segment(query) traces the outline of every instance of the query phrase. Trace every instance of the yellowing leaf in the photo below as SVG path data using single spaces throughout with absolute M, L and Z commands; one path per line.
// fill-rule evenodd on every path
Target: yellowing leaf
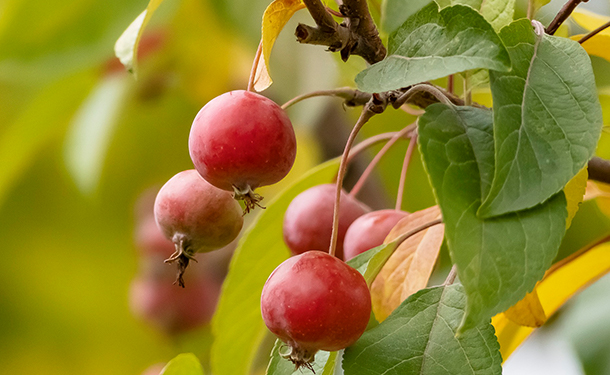
M 267 7 L 263 15 L 262 24 L 262 52 L 255 76 L 254 85 L 254 89 L 259 92 L 264 90 L 272 84 L 268 64 L 272 48 L 279 34 L 289 20 L 296 11 L 306 7 L 301 0 L 275 0 Z
M 567 202 L 567 209 L 568 215 L 566 219 L 566 228 L 570 227 L 572 221 L 578 210 L 580 205 L 583 201 L 586 190 L 588 175 L 587 165 L 580 171 L 565 185 L 564 192 Z
M 610 62 L 610 35 L 604 34 L 601 32 L 581 44 L 582 46 L 588 54 L 600 57 Z M 578 41 L 585 35 L 583 34 L 571 36 L 571 39 Z
M 552 316 L 568 299 L 606 274 L 610 271 L 610 243 L 604 243 L 589 249 L 583 250 L 553 265 L 547 272 L 544 278 L 540 281 L 535 290 L 538 295 L 542 308 L 548 317 Z M 504 312 L 492 318 L 492 323 L 495 329 L 503 359 L 506 360 L 513 351 L 533 332 L 534 328 L 519 325 L 508 318 Z
M 114 45 L 115 54 L 128 71 L 137 75 L 137 58 L 136 60 L 138 46 L 144 29 L 152 16 L 163 0 L 150 0 L 150 1 L 146 9 L 132 22 L 118 39 Z
M 519 302 L 504 312 L 504 316 L 513 322 L 522 326 L 533 327 L 539 327 L 543 325 L 547 318 L 538 296 L 536 289 L 535 289 L 530 293 L 529 293 Z
M 579 25 L 585 29 L 591 31 L 606 23 L 610 21 L 610 17 L 604 16 L 585 10 L 580 9 L 573 12 L 572 15 L 573 20 Z M 597 35 L 606 35 L 610 36 L 610 29 L 606 29 L 602 31 Z
M 426 287 L 438 255 L 444 236 L 444 224 L 439 224 L 422 231 L 404 241 L 388 260 L 372 284 L 371 291 L 373 310 L 378 321 L 382 321 L 409 296 L 421 289 Z M 383 243 L 389 243 L 401 235 L 410 231 L 424 224 L 441 218 L 439 206 L 434 206 L 424 210 L 413 213 L 401 220 L 388 235 Z

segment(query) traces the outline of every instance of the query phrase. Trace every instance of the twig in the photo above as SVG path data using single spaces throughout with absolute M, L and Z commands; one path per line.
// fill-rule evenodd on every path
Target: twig
M 397 193 L 397 197 L 395 207 L 396 210 L 402 210 L 402 202 L 406 180 L 407 171 L 409 166 L 413 151 L 417 142 L 417 133 L 411 137 L 404 159 Z
M 594 180 L 599 182 L 608 183 L 610 184 L 610 161 L 597 157 L 593 157 L 588 163 L 588 169 L 589 179 Z
M 347 0 L 338 8 L 345 19 L 340 25 L 334 20 L 332 15 L 320 0 L 303 0 L 317 27 L 313 27 L 302 24 L 298 25 L 295 32 L 298 42 L 303 43 L 327 46 L 331 52 L 339 51 L 344 62 L 351 55 L 358 55 L 364 58 L 368 63 L 373 64 L 382 60 L 386 54 L 386 50 L 381 40 L 376 26 L 370 14 L 366 0 Z
M 353 196 L 356 196 L 364 184 L 374 168 L 391 147 L 400 139 L 410 132 L 414 128 L 410 125 L 398 132 L 391 138 L 375 156 L 366 168 L 352 189 L 349 194 Z
M 545 30 L 546 34 L 553 35 L 561 25 L 572 13 L 578 5 L 582 2 L 588 2 L 588 0 L 569 0 L 561 9 Z
M 578 41 L 578 43 L 582 44 L 583 43 L 589 39 L 602 31 L 607 28 L 610 27 L 610 21 L 590 32 Z

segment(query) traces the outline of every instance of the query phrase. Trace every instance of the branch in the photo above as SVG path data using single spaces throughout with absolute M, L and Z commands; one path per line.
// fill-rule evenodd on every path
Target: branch
M 347 61 L 350 55 L 358 55 L 364 58 L 368 63 L 373 64 L 382 60 L 386 54 L 386 50 L 379 36 L 378 31 L 370 14 L 366 0 L 347 0 L 340 6 L 340 10 L 345 19 L 342 24 L 338 24 L 320 0 L 303 0 L 317 27 L 299 24 L 296 29 L 295 33 L 297 40 L 301 43 L 327 46 L 331 52 L 340 51 L 343 61 Z
M 605 183 L 610 183 L 610 161 L 597 157 L 593 157 L 588 164 L 588 169 L 589 179 Z
M 579 40 L 578 39 L 578 43 L 582 44 L 583 43 L 589 39 L 602 31 L 607 28 L 610 27 L 610 21 L 597 28 L 586 35 Z
M 560 10 L 556 16 L 547 27 L 545 30 L 546 34 L 552 35 L 556 32 L 560 25 L 568 18 L 578 5 L 582 2 L 588 2 L 588 0 L 569 0 Z

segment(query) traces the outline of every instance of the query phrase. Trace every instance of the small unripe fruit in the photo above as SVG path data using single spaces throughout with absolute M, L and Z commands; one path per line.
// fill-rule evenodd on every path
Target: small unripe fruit
M 371 311 L 371 296 L 365 280 L 360 273 L 339 259 L 321 251 L 310 251 L 290 258 L 276 268 L 265 283 L 261 298 L 261 310 L 263 319 L 268 328 L 292 349 L 284 355 L 298 367 L 307 366 L 313 359 L 317 350 L 336 351 L 352 345 L 362 334 L 367 326 Z
M 243 199 L 246 204 L 246 210 L 252 209 L 262 198 L 252 191 L 258 187 L 276 183 L 286 176 L 294 162 L 296 154 L 296 139 L 292 125 L 284 110 L 271 100 L 261 95 L 251 92 L 237 90 L 220 95 L 209 102 L 201 109 L 194 120 L 189 137 L 189 153 L 197 171 L 211 184 L 221 189 L 234 192 L 236 199 Z
M 331 237 L 336 188 L 335 184 L 325 184 L 315 186 L 303 192 L 293 199 L 285 213 L 283 224 L 283 239 L 293 254 L 300 254 L 310 250 L 329 249 Z M 369 211 L 369 208 L 355 198 L 347 194 L 342 189 L 341 196 L 336 256 L 343 260 L 343 239 L 348 228 L 354 220 Z
M 167 238 L 172 240 L 176 247 L 176 253 L 168 261 L 177 261 L 179 270 L 177 282 L 184 287 L 182 276 L 189 261 L 195 252 L 206 252 L 218 249 L 227 245 L 237 237 L 243 225 L 243 220 L 241 207 L 232 197 L 231 193 L 217 188 L 207 182 L 194 170 L 188 170 L 179 173 L 170 179 L 160 190 L 155 201 L 154 212 L 157 224 Z
M 345 234 L 344 243 L 344 258 L 346 261 L 370 249 L 378 246 L 382 244 L 389 233 L 400 220 L 409 214 L 404 211 L 388 209 L 370 212 L 359 217 L 352 223 Z

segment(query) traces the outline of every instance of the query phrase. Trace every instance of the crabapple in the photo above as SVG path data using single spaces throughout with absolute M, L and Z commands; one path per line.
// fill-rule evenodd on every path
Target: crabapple
M 344 257 L 346 261 L 351 259 L 357 255 L 382 244 L 389 233 L 396 224 L 403 218 L 409 214 L 407 212 L 393 209 L 387 209 L 370 212 L 363 215 L 356 219 L 349 227 L 346 232 L 343 245 Z
M 273 101 L 256 93 L 240 90 L 236 90 L 221 95 L 213 99 L 202 108 L 194 119 L 189 136 L 189 153 L 197 171 L 211 184 L 219 188 L 236 193 L 234 198 L 245 200 L 246 212 L 255 207 L 262 198 L 252 191 L 258 187 L 273 184 L 281 180 L 290 170 L 296 157 L 296 139 L 292 125 L 286 113 Z
M 207 277 L 199 275 L 189 279 L 189 288 L 174 288 L 165 278 L 146 274 L 133 280 L 130 290 L 130 307 L 134 315 L 146 321 L 167 334 L 173 335 L 193 329 L 209 322 L 214 312 L 220 291 L 220 283 Z
M 243 225 L 243 220 L 241 207 L 233 198 L 231 193 L 213 186 L 206 181 L 194 170 L 187 170 L 177 174 L 168 181 L 160 190 L 155 200 L 154 213 L 157 224 L 167 238 L 172 240 L 176 247 L 176 252 L 166 261 L 171 262 L 178 261 L 178 284 L 184 286 L 182 276 L 190 260 L 195 252 L 206 252 L 218 249 L 227 245 L 237 237 Z
M 261 299 L 261 311 L 264 322 L 271 332 L 277 336 L 290 347 L 290 351 L 283 356 L 293 362 L 297 367 L 304 366 L 309 367 L 317 350 L 336 351 L 350 346 L 360 337 L 367 327 L 371 311 L 371 296 L 365 280 L 362 275 L 341 260 L 322 251 L 309 251 L 290 258 L 278 266 L 270 275 L 263 288 Z
M 330 245 L 336 189 L 335 184 L 321 184 L 306 190 L 293 199 L 285 213 L 283 224 L 283 239 L 293 254 L 300 254 L 306 251 L 316 249 L 328 249 Z M 359 217 L 369 211 L 369 208 L 355 198 L 349 195 L 342 190 L 341 197 L 337 243 L 336 256 L 342 259 L 343 255 L 343 240 L 346 232 L 351 223 Z

